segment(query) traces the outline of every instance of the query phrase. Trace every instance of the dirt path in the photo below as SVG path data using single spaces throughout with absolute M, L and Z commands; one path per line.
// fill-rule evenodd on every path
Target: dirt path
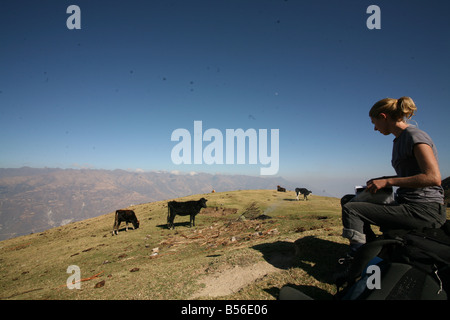
M 258 279 L 270 273 L 282 271 L 267 262 L 262 261 L 250 266 L 240 267 L 242 266 L 235 266 L 234 268 L 221 271 L 215 274 L 208 275 L 199 282 L 205 285 L 203 289 L 192 296 L 192 299 L 203 297 L 214 297 L 223 296 L 235 293 L 244 287 Z

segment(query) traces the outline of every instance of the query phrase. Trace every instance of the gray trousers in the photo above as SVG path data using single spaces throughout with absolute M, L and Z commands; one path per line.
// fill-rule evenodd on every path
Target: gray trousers
M 350 239 L 351 242 L 362 243 L 366 243 L 366 236 L 367 224 L 380 226 L 381 230 L 398 229 L 440 228 L 446 222 L 446 210 L 444 204 L 434 203 L 409 203 L 386 205 L 376 204 L 364 202 L 348 202 L 342 205 L 343 237 Z

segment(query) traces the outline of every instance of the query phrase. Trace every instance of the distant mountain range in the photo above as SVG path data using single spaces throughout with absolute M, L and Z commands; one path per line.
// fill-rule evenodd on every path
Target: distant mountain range
M 0 169 L 0 240 L 6 239 L 26 234 L 44 231 L 51 228 L 105 214 L 131 205 L 181 197 L 195 194 L 208 193 L 213 190 L 222 191 L 257 189 L 276 189 L 277 185 L 293 188 L 286 179 L 274 177 L 260 177 L 240 175 L 227 175 L 199 173 L 195 174 L 176 174 L 168 172 L 132 172 L 121 170 L 66 169 L 50 168 L 39 169 L 35 168 L 24 167 L 11 169 Z

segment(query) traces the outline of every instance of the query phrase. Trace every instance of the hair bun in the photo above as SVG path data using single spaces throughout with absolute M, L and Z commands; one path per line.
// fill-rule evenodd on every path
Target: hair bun
M 409 120 L 415 113 L 417 109 L 413 100 L 409 97 L 404 96 L 398 99 L 386 98 L 381 100 L 374 104 L 369 113 L 369 117 L 378 117 L 380 113 L 384 113 L 389 115 L 393 119 L 398 121 L 402 121 Z
M 417 109 L 413 100 L 409 97 L 404 96 L 404 97 L 399 98 L 397 101 L 397 110 L 402 113 L 405 118 L 410 120 L 412 116 L 414 116 Z

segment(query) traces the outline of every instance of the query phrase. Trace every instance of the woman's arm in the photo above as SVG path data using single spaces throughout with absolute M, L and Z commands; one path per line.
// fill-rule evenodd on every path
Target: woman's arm
M 415 144 L 413 151 L 416 159 L 421 170 L 421 173 L 410 177 L 389 177 L 385 179 L 372 179 L 367 182 L 367 190 L 374 193 L 378 190 L 385 187 L 393 186 L 409 188 L 421 188 L 429 186 L 441 186 L 441 176 L 438 163 L 430 146 L 426 144 Z

